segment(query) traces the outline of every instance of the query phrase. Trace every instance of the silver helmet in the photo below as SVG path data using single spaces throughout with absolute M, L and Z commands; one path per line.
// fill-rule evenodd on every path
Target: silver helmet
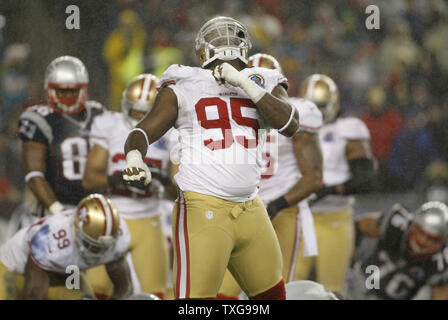
M 437 201 L 430 201 L 425 203 L 419 208 L 415 214 L 414 222 L 427 232 L 433 235 L 444 237 L 448 237 L 448 207 L 444 203 Z
M 83 63 L 78 58 L 70 56 L 62 56 L 55 59 L 48 65 L 45 76 L 45 88 L 48 104 L 57 112 L 67 114 L 75 114 L 84 109 L 88 96 L 88 88 L 89 78 L 88 73 Z M 59 89 L 79 89 L 77 96 L 68 98 L 61 96 L 58 92 Z
M 131 110 L 134 110 L 147 113 L 152 109 L 157 93 L 156 86 L 159 80 L 157 77 L 151 74 L 141 74 L 131 80 L 122 94 L 121 109 L 125 119 L 132 128 L 136 126 L 140 119 L 133 118 L 130 114 Z
M 241 22 L 229 17 L 219 16 L 208 21 L 202 26 L 197 35 L 195 42 L 195 47 L 198 58 L 202 67 L 206 66 L 213 61 L 217 59 L 227 61 L 235 59 L 238 59 L 247 64 L 248 60 L 248 50 L 252 47 L 247 29 Z

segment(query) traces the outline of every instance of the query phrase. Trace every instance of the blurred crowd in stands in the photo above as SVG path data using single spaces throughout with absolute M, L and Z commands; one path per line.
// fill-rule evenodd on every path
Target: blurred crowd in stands
M 142 72 L 150 72 L 158 76 L 172 63 L 197 65 L 194 49 L 194 39 L 199 28 L 208 18 L 218 15 L 231 16 L 245 23 L 249 28 L 253 44 L 251 53 L 266 52 L 278 58 L 290 83 L 289 95 L 298 96 L 301 80 L 313 73 L 323 73 L 332 77 L 339 85 L 343 115 L 358 116 L 366 123 L 371 133 L 373 150 L 379 170 L 378 192 L 404 192 L 415 189 L 434 198 L 448 197 L 446 191 L 448 187 L 448 125 L 448 2 L 444 0 L 253 0 L 244 1 L 228 0 L 148 0 L 78 1 L 54 0 L 37 1 L 27 0 L 1 0 L 0 8 L 0 213 L 8 210 L 20 201 L 24 188 L 19 141 L 16 137 L 16 119 L 25 107 L 44 101 L 43 81 L 46 65 L 57 56 L 69 54 L 79 57 L 87 65 L 90 76 L 89 97 L 99 101 L 113 110 L 119 110 L 122 90 L 131 78 Z M 80 30 L 69 30 L 64 26 L 67 15 L 64 8 L 74 3 L 80 8 Z M 368 30 L 365 25 L 367 5 L 376 4 L 380 10 L 380 29 Z

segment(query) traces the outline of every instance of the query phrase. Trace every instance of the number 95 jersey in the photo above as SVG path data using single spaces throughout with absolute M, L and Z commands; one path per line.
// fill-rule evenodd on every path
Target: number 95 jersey
M 175 125 L 179 132 L 180 140 L 180 156 L 181 160 L 179 171 L 175 177 L 176 182 L 182 191 L 190 191 L 213 196 L 227 200 L 239 202 L 252 200 L 256 196 L 261 174 L 261 149 L 259 145 L 260 134 L 259 129 L 264 125 L 263 120 L 256 106 L 242 89 L 227 84 L 219 85 L 213 76 L 212 70 L 178 65 L 171 65 L 162 76 L 157 88 L 169 86 L 177 96 L 178 108 L 178 115 Z M 252 67 L 239 71 L 270 93 L 279 84 L 287 84 L 287 79 L 276 70 Z
M 100 103 L 93 101 L 87 101 L 85 107 L 85 116 L 83 121 L 77 121 L 72 117 L 54 112 L 53 109 L 46 105 L 38 105 L 29 108 L 22 113 L 19 119 L 19 137 L 24 142 L 31 141 L 47 145 L 46 166 L 45 177 L 56 196 L 57 200 L 64 204 L 70 204 L 76 206 L 79 201 L 88 194 L 82 187 L 82 182 L 88 151 L 88 136 L 93 119 L 104 111 L 104 107 Z

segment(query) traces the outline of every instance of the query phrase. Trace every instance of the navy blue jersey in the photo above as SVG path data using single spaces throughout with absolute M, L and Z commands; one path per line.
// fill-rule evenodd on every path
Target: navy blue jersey
M 379 267 L 380 273 L 380 288 L 375 290 L 369 290 L 369 294 L 375 294 L 384 299 L 412 299 L 424 285 L 437 286 L 447 283 L 446 275 L 448 271 L 448 248 L 445 244 L 440 251 L 431 257 L 425 260 L 418 260 L 411 257 L 407 254 L 406 245 L 407 233 L 415 215 L 399 205 L 395 205 L 391 212 L 387 213 L 380 217 L 379 221 L 380 233 L 381 235 L 377 246 L 373 253 L 362 265 L 362 269 L 366 270 L 367 266 L 372 265 Z
M 31 107 L 22 113 L 19 119 L 19 136 L 23 142 L 32 141 L 47 145 L 46 170 L 45 177 L 52 189 L 58 201 L 64 204 L 69 204 L 76 205 L 81 199 L 90 194 L 82 188 L 82 181 L 89 148 L 88 141 L 89 132 L 93 119 L 104 111 L 104 107 L 100 103 L 93 101 L 86 101 L 85 108 L 77 117 L 60 114 L 55 112 L 51 107 L 44 105 L 39 105 Z

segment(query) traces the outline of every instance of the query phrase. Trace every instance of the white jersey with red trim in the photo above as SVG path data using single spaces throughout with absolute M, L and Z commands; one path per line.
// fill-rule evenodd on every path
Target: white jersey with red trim
M 24 274 L 29 255 L 39 267 L 49 272 L 62 273 L 66 273 L 66 267 L 70 265 L 76 265 L 81 271 L 86 270 L 97 265 L 106 264 L 116 260 L 123 256 L 129 249 L 130 243 L 130 235 L 129 230 L 124 220 L 120 219 L 119 235 L 115 244 L 103 255 L 98 260 L 92 261 L 83 259 L 75 242 L 74 226 L 73 221 L 75 210 L 67 210 L 55 215 L 44 218 L 32 225 L 19 230 L 13 237 L 0 247 L 0 261 L 7 267 L 9 271 Z
M 175 179 L 180 189 L 184 191 L 191 191 L 218 197 L 226 200 L 239 202 L 251 200 L 256 196 L 261 172 L 261 149 L 258 142 L 261 138 L 258 129 L 263 126 L 263 120 L 255 105 L 242 89 L 228 85 L 218 85 L 210 70 L 200 68 L 177 65 L 172 65 L 163 74 L 157 88 L 168 85 L 177 96 L 178 106 L 178 116 L 175 126 L 178 130 L 180 135 L 180 145 L 181 163 Z M 255 67 L 241 70 L 240 72 L 270 92 L 280 83 L 287 83 L 287 79 L 276 70 Z
M 323 181 L 325 186 L 331 186 L 344 183 L 350 178 L 350 170 L 346 156 L 346 145 L 348 140 L 370 140 L 370 134 L 368 128 L 360 119 L 351 117 L 339 118 L 334 122 L 324 125 L 319 132 L 319 139 L 323 157 Z M 349 196 L 329 195 L 314 204 L 311 208 L 313 212 L 320 213 L 326 213 L 344 210 L 350 208 L 354 203 L 354 196 Z
M 260 185 L 259 196 L 265 204 L 282 196 L 288 192 L 300 179 L 302 175 L 298 166 L 293 147 L 293 143 L 292 139 L 282 136 L 275 130 L 271 130 L 267 138 L 266 149 L 263 153 L 263 157 L 265 165 L 263 169 Z M 317 133 L 323 124 L 322 115 L 317 106 L 311 101 L 299 98 L 290 98 L 290 101 L 299 112 L 300 116 L 300 130 L 315 133 Z
M 93 123 L 90 134 L 90 143 L 91 147 L 97 145 L 107 150 L 109 154 L 107 172 L 108 175 L 120 174 L 126 165 L 126 158 L 124 152 L 124 145 L 128 135 L 132 128 L 130 124 L 126 121 L 124 115 L 118 112 L 108 111 L 97 117 Z M 145 218 L 155 216 L 160 214 L 158 198 L 163 187 L 156 179 L 152 180 L 149 190 L 143 195 L 129 190 L 125 188 L 114 188 L 109 190 L 109 197 L 116 207 L 122 217 L 128 219 Z M 164 174 L 168 174 L 170 157 L 168 147 L 171 130 L 160 139 L 149 146 L 147 153 L 144 161 L 160 169 Z

